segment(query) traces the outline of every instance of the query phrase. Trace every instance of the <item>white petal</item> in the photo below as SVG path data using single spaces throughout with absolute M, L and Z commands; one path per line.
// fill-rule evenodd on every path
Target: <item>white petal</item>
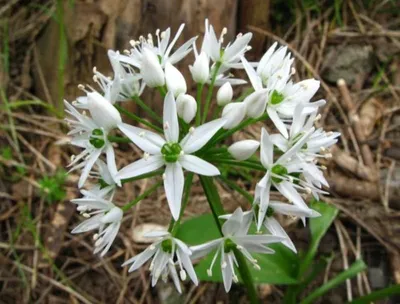
M 165 74 L 168 91 L 172 92 L 175 97 L 177 97 L 181 94 L 182 94 L 186 93 L 187 89 L 186 83 L 185 79 L 180 71 L 170 63 L 168 61 L 165 65 Z
M 154 230 L 152 231 L 146 232 L 143 236 L 147 238 L 150 238 L 163 237 L 171 234 L 167 231 L 159 230 Z
M 163 116 L 164 130 L 164 134 L 167 141 L 167 142 L 171 142 L 174 143 L 178 142 L 179 136 L 179 126 L 176 105 L 176 103 L 173 95 L 172 92 L 168 92 L 165 98 L 164 103 Z
M 194 269 L 191 261 L 188 255 L 180 249 L 178 249 L 179 254 L 182 262 L 183 266 L 187 272 L 189 276 L 193 282 L 196 286 L 198 285 L 198 281 L 197 276 Z
M 181 295 L 182 292 L 179 277 L 177 273 L 176 269 L 174 265 L 168 262 L 168 266 L 170 274 L 173 280 L 175 286 L 177 290 Z
M 126 136 L 142 150 L 150 154 L 160 154 L 161 149 L 165 142 L 163 138 L 157 134 L 145 129 L 139 128 L 125 123 L 121 123 L 118 127 Z
M 255 91 L 261 90 L 262 88 L 262 83 L 260 77 L 259 77 L 254 69 L 244 57 L 241 58 L 243 65 L 243 66 L 246 72 Z
M 116 166 L 115 155 L 114 150 L 111 144 L 108 144 L 106 147 L 106 153 L 107 165 L 108 171 L 111 176 L 113 180 L 117 185 L 121 186 L 121 183 L 119 178 L 117 178 L 117 175 L 118 171 Z
M 286 125 L 284 124 L 275 110 L 271 107 L 267 107 L 267 111 L 270 118 L 273 122 L 275 126 L 279 131 L 285 138 L 288 138 L 288 133 Z
M 284 237 L 287 238 L 281 243 L 290 249 L 294 252 L 297 253 L 297 251 L 293 243 L 289 237 L 286 232 L 280 224 L 276 219 L 272 217 L 268 217 L 264 222 L 264 226 L 269 230 L 271 234 Z
M 81 188 L 84 184 L 89 175 L 90 172 L 94 164 L 102 152 L 102 149 L 97 149 L 95 150 L 89 154 L 89 157 L 86 161 L 84 168 L 82 171 L 78 184 L 78 187 Z
M 91 92 L 86 94 L 88 98 L 87 100 L 88 108 L 93 119 L 99 127 L 103 127 L 107 131 L 117 126 L 122 120 L 120 114 L 116 108 L 107 100 L 101 95 L 97 92 Z
M 130 272 L 134 271 L 138 269 L 145 263 L 155 254 L 156 250 L 153 250 L 149 248 L 146 249 L 146 250 L 132 258 L 126 261 L 121 265 L 124 266 L 125 266 L 131 263 L 132 263 L 128 271 Z
M 191 258 L 192 260 L 195 259 L 200 258 L 206 255 L 221 244 L 221 242 L 224 242 L 224 239 L 221 238 L 199 245 L 189 247 L 192 252 Z
M 266 168 L 273 164 L 273 144 L 270 138 L 268 133 L 265 128 L 262 128 L 261 137 L 261 148 L 260 153 L 261 161 L 262 165 Z
M 179 218 L 181 206 L 182 197 L 184 184 L 184 177 L 182 167 L 177 161 L 176 163 L 167 163 L 166 166 L 164 184 L 166 195 L 170 210 L 173 217 L 176 221 Z
M 223 225 L 222 228 L 222 232 L 224 236 L 230 236 L 234 235 L 240 230 L 243 219 L 243 215 L 244 215 L 242 210 L 239 206 L 235 211 Z
M 184 155 L 180 157 L 179 162 L 182 166 L 185 169 L 192 172 L 196 173 L 200 175 L 209 176 L 213 176 L 220 175 L 220 171 L 213 165 L 206 161 L 205 161 L 198 157 L 193 155 Z
M 221 259 L 221 268 L 224 286 L 226 292 L 229 292 L 231 288 L 232 284 L 233 273 L 232 272 L 232 268 L 230 264 L 231 263 L 230 259 L 227 258 L 227 255 L 230 253 L 226 254 L 225 255 L 224 250 L 222 250 Z M 222 267 L 222 265 L 225 265 L 225 267 Z
M 290 202 L 292 202 L 299 207 L 305 209 L 309 209 L 308 207 L 300 195 L 296 190 L 291 183 L 286 181 L 283 181 L 279 183 L 274 183 L 274 185 L 280 193 L 286 197 Z
M 121 179 L 125 179 L 138 176 L 144 174 L 151 172 L 160 168 L 164 165 L 164 161 L 162 157 L 163 156 L 151 156 L 147 158 L 148 159 L 143 158 L 134 162 L 123 168 L 118 172 L 117 177 L 117 178 Z
M 190 154 L 197 151 L 203 147 L 215 134 L 224 124 L 226 122 L 222 119 L 218 119 L 211 121 L 200 126 L 195 128 L 193 132 L 189 132 L 181 142 L 181 146 L 185 153 Z

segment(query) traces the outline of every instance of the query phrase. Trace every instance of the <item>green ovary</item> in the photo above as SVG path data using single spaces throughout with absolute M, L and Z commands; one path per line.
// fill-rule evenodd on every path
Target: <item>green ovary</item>
M 162 147 L 161 152 L 163 156 L 165 161 L 171 163 L 178 161 L 182 151 L 182 149 L 178 143 L 167 143 Z
M 90 144 L 91 144 L 96 148 L 101 148 L 104 146 L 105 142 L 103 138 L 104 133 L 103 132 L 101 129 L 95 129 L 92 131 L 92 135 L 89 140 Z
M 278 165 L 273 166 L 271 170 L 274 175 L 282 176 L 286 176 L 288 174 L 288 170 L 283 166 L 278 164 Z M 282 178 L 273 176 L 272 179 L 273 182 L 278 183 L 282 182 L 283 179 Z
M 272 105 L 276 105 L 280 103 L 284 100 L 284 95 L 275 90 L 274 90 L 270 98 L 270 102 Z
M 172 251 L 172 241 L 169 239 L 165 239 L 167 240 L 162 241 L 161 246 L 164 252 L 171 253 Z

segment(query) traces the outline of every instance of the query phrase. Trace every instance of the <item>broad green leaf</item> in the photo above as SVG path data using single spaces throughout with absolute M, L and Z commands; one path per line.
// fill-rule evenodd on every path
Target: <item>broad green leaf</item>
M 250 263 L 248 263 L 256 283 L 285 284 L 293 284 L 298 282 L 295 278 L 298 271 L 298 258 L 296 254 L 281 244 L 274 244 L 269 247 L 275 250 L 275 254 L 254 254 L 254 258 L 256 258 L 261 268 L 259 271 L 251 267 Z M 197 245 L 221 237 L 217 227 L 211 214 L 206 214 L 189 220 L 183 223 L 179 229 L 177 235 L 181 240 L 191 245 Z M 197 274 L 200 280 L 205 281 L 222 282 L 222 277 L 220 267 L 220 258 L 218 257 L 215 262 L 212 271 L 212 276 L 208 277 L 207 270 L 211 264 L 216 251 L 214 251 L 200 261 L 200 262 L 195 268 Z
M 336 217 L 338 213 L 338 209 L 333 206 L 323 202 L 315 200 L 311 202 L 310 207 L 322 215 L 319 217 L 309 219 L 309 223 L 311 234 L 311 243 L 309 248 L 300 266 L 299 275 L 300 277 L 306 271 L 314 258 L 317 252 L 318 247 L 321 240 Z

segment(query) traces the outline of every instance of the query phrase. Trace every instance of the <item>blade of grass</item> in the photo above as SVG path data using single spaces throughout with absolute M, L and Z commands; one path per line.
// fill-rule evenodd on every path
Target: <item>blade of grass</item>
M 360 272 L 361 272 L 367 268 L 366 264 L 362 260 L 358 260 L 352 264 L 349 269 L 341 273 L 320 287 L 314 290 L 313 292 L 300 302 L 300 304 L 309 304 L 314 303 L 316 299 L 320 297 L 326 293 L 330 290 L 343 283 L 347 280 L 355 276 Z

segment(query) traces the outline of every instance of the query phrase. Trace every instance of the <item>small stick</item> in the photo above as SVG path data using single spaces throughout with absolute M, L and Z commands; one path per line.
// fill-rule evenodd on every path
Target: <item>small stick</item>
M 371 151 L 369 147 L 365 142 L 365 136 L 362 127 L 360 123 L 360 119 L 358 114 L 351 99 L 351 96 L 347 85 L 344 79 L 338 79 L 337 84 L 338 88 L 341 94 L 342 98 L 340 99 L 343 107 L 348 111 L 348 116 L 353 128 L 355 135 L 357 139 L 361 144 L 360 148 L 362 156 L 364 163 L 368 166 L 374 166 L 373 156 Z
M 344 270 L 347 270 L 349 266 L 348 259 L 348 250 L 345 244 L 343 236 L 340 225 L 340 221 L 339 220 L 335 220 L 334 222 L 335 228 L 336 229 L 339 241 L 340 248 L 342 253 L 343 261 L 343 266 Z M 350 279 L 346 279 L 347 298 L 348 302 L 352 302 L 352 294 L 351 283 Z

